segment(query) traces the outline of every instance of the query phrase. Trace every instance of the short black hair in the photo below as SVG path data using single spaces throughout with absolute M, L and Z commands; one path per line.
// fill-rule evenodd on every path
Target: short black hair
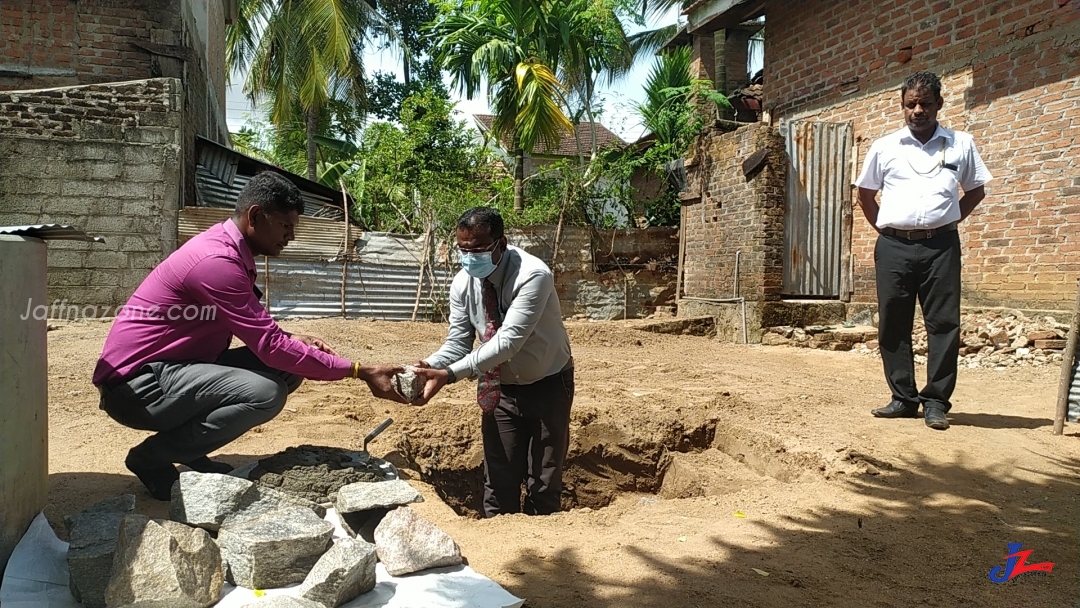
M 504 224 L 503 219 L 496 209 L 489 207 L 480 206 L 471 208 L 464 212 L 457 222 L 457 228 L 470 231 L 482 226 L 489 228 L 489 233 L 494 240 L 502 238 L 504 234 Z
M 305 205 L 299 189 L 295 184 L 283 176 L 273 171 L 264 171 L 257 174 L 250 179 L 238 196 L 235 208 L 235 216 L 241 216 L 253 205 L 257 205 L 266 213 L 288 213 L 292 211 L 303 214 Z
M 934 73 L 927 71 L 919 71 L 909 76 L 904 82 L 901 88 L 901 95 L 903 99 L 908 90 L 920 91 L 924 89 L 928 90 L 938 99 L 942 99 L 942 86 L 940 78 Z

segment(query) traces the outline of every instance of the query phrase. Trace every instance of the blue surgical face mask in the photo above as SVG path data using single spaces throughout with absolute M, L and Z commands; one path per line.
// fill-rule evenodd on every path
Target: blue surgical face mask
M 473 277 L 480 279 L 486 278 L 493 273 L 497 266 L 492 261 L 492 252 L 488 251 L 481 253 L 460 253 L 460 263 L 467 273 Z

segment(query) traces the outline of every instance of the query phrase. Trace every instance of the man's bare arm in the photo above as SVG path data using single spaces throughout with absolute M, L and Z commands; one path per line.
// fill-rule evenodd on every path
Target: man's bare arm
M 872 227 L 877 231 L 877 219 L 879 210 L 879 206 L 876 200 L 877 190 L 868 189 L 860 187 L 858 190 L 858 199 L 859 205 L 862 210 L 864 215 Z
M 985 197 L 985 190 L 983 185 L 966 192 L 959 202 L 961 213 L 961 222 L 965 220 L 976 207 Z

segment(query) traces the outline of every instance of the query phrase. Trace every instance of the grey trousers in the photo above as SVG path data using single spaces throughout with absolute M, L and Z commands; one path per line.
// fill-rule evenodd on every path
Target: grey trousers
M 524 512 L 529 515 L 551 514 L 560 510 L 563 464 L 568 450 L 570 413 L 574 394 L 574 369 L 570 368 L 528 385 L 501 385 L 501 400 L 492 412 L 483 414 L 482 422 L 485 474 L 484 512 L 487 517 L 507 513 L 522 512 L 522 485 L 525 484 Z
M 288 395 L 300 386 L 302 377 L 270 368 L 246 347 L 225 351 L 215 363 L 187 362 L 155 362 L 144 365 L 138 374 L 123 382 L 101 389 L 100 407 L 114 420 L 127 427 L 156 432 L 131 451 L 142 466 L 154 467 L 191 462 L 230 443 L 252 428 L 273 419 L 283 408 Z

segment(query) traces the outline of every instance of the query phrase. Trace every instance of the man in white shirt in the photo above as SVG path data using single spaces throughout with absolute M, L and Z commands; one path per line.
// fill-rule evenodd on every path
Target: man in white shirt
M 961 251 L 957 225 L 966 219 L 984 197 L 984 185 L 992 179 L 969 134 L 941 127 L 936 116 L 943 104 L 940 79 L 930 72 L 919 72 L 907 78 L 901 89 L 901 105 L 907 127 L 873 142 L 857 182 L 859 203 L 867 220 L 879 233 L 874 253 L 879 314 L 879 344 L 892 402 L 871 412 L 882 418 L 916 417 L 921 403 L 926 426 L 940 430 L 948 429 L 947 415 L 956 381 L 960 331 Z M 916 297 L 921 305 L 928 337 L 927 383 L 921 392 L 917 390 L 912 349 L 912 330 Z M 881 190 L 881 205 L 874 198 Z
M 485 476 L 484 515 L 521 512 L 522 484 L 526 486 L 524 513 L 534 515 L 559 512 L 562 468 L 569 442 L 570 411 L 574 393 L 573 361 L 552 272 L 542 260 L 506 243 L 502 217 L 492 208 L 478 207 L 466 211 L 457 223 L 456 243 L 463 266 L 451 284 L 448 338 L 439 350 L 415 366 L 437 370 L 427 382 L 421 404 L 427 401 L 446 384 L 472 377 L 478 378 L 478 403 L 482 411 Z M 474 337 L 480 337 L 480 345 L 474 350 Z

